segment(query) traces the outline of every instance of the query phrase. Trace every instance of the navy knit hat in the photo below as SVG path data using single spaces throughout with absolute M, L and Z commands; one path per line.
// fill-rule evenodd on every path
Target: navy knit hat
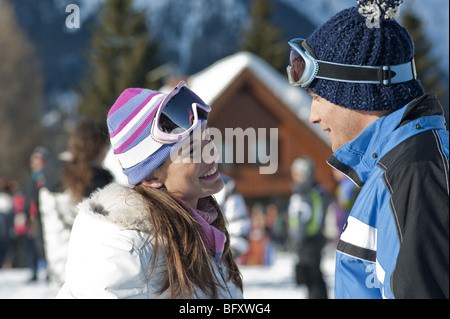
M 343 64 L 377 66 L 402 64 L 411 61 L 414 55 L 414 49 L 412 40 L 407 30 L 398 24 L 394 19 L 398 12 L 402 0 L 383 1 L 379 0 L 358 0 L 358 7 L 346 9 L 338 13 L 315 31 L 308 37 L 307 42 L 317 57 L 321 60 Z M 415 98 L 425 93 L 418 79 L 386 86 L 375 84 L 341 82 L 316 78 L 308 87 L 312 92 L 333 103 L 350 109 L 368 111 L 393 110 L 399 109 Z

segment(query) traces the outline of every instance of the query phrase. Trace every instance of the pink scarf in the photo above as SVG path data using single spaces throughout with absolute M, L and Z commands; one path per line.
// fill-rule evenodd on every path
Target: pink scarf
M 217 263 L 219 263 L 223 253 L 224 247 L 226 240 L 226 235 L 215 227 L 211 225 L 216 219 L 218 215 L 217 211 L 209 202 L 206 198 L 204 199 L 199 199 L 198 209 L 194 209 L 179 199 L 176 199 L 186 207 L 189 207 L 191 211 L 194 218 L 199 222 L 201 229 L 200 233 L 204 242 Z

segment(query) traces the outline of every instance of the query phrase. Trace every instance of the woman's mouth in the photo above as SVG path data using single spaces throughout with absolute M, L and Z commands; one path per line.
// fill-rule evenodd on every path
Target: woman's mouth
M 205 175 L 200 176 L 200 179 L 211 179 L 215 178 L 218 174 L 219 173 L 217 167 L 218 166 L 214 164 L 209 171 L 204 174 Z

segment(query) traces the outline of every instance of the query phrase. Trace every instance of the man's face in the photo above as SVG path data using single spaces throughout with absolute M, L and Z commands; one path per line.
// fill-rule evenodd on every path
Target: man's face
M 332 143 L 332 151 L 334 152 L 340 148 L 341 146 L 354 139 L 371 123 L 376 120 L 381 116 L 386 114 L 386 112 L 372 112 L 358 111 L 339 106 L 328 101 L 309 91 L 312 97 L 311 110 L 309 120 L 312 124 L 319 124 L 322 130 L 328 132 L 328 137 Z
M 37 153 L 35 153 L 31 155 L 30 160 L 30 167 L 32 171 L 39 171 L 44 169 L 45 165 L 45 160 L 43 156 Z

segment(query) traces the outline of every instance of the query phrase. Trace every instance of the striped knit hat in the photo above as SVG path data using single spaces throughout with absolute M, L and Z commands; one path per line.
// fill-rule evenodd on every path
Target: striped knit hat
M 124 173 L 127 176 L 129 184 L 134 185 L 139 183 L 166 160 L 170 155 L 173 148 L 176 143 L 168 144 L 163 144 L 155 140 L 150 134 L 152 121 L 159 107 L 167 94 L 147 89 L 135 88 L 128 88 L 119 97 L 109 111 L 107 118 L 107 122 L 112 146 L 114 153 L 121 165 Z

